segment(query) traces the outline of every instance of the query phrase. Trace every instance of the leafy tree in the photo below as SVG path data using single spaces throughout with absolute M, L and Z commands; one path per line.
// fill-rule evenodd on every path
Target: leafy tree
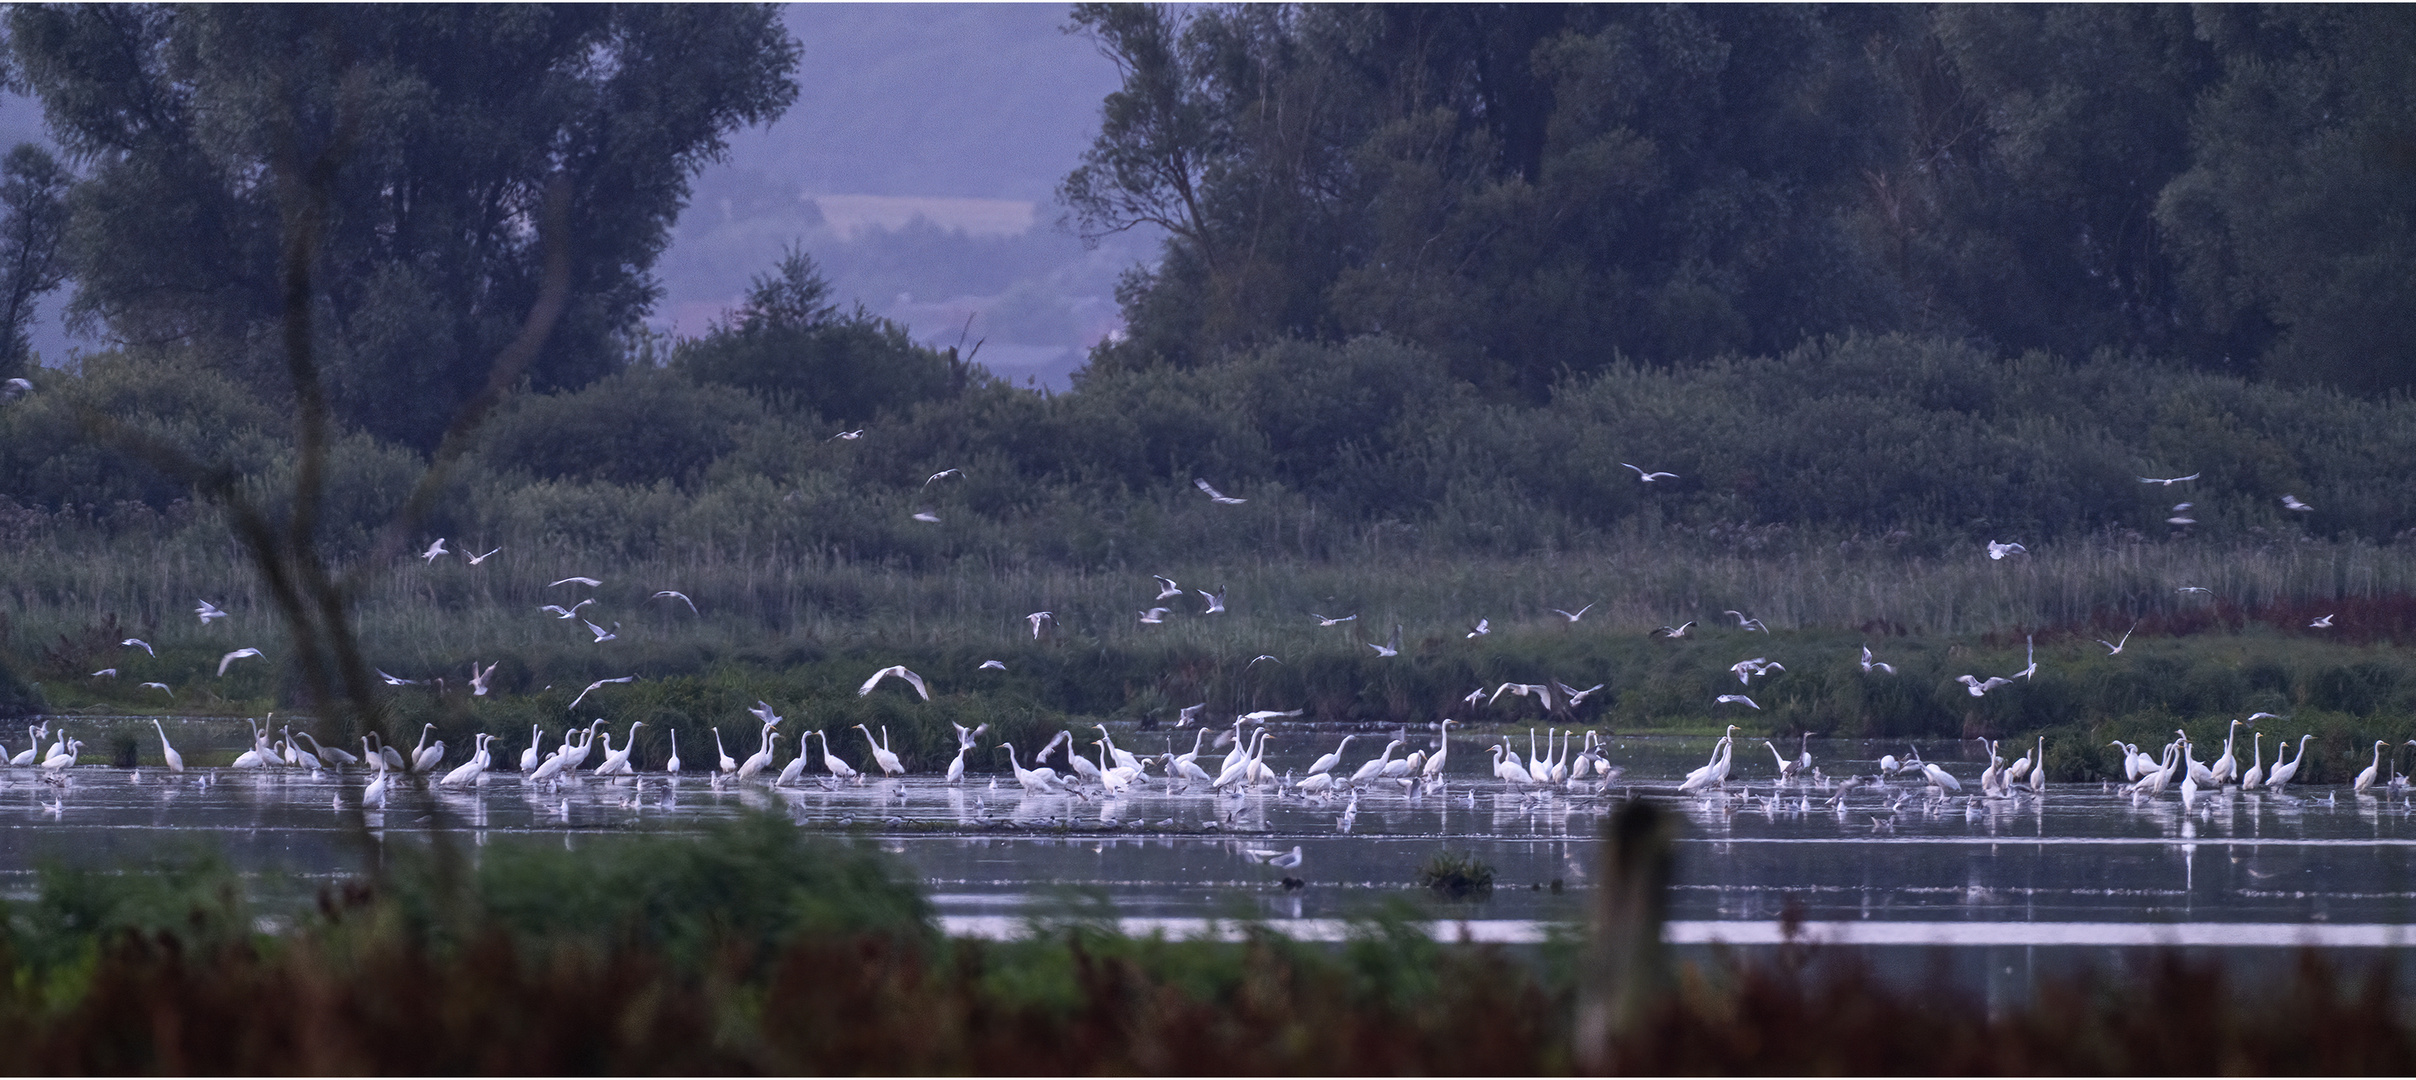
M 881 413 L 952 393 L 970 378 L 969 367 L 950 352 L 943 353 L 915 344 L 904 326 L 868 313 L 861 305 L 845 313 L 830 299 L 831 289 L 808 254 L 792 247 L 773 271 L 755 277 L 743 306 L 701 338 L 680 345 L 672 363 L 699 381 L 743 388 L 782 408 L 808 410 L 837 423 L 859 424 Z
M 52 133 L 87 176 L 73 186 L 63 254 L 79 287 L 72 314 L 124 341 L 191 346 L 256 377 L 281 365 L 280 223 L 299 197 L 292 178 L 322 167 L 331 206 L 313 237 L 316 319 L 333 394 L 346 417 L 381 435 L 427 448 L 481 381 L 538 294 L 543 259 L 534 225 L 549 187 L 567 186 L 573 275 L 570 304 L 528 374 L 537 389 L 583 386 L 614 367 L 614 337 L 630 329 L 660 291 L 649 273 L 698 168 L 719 157 L 732 129 L 773 119 L 793 100 L 796 47 L 766 6 L 392 6 L 23 7 L 8 15 L 9 45 L 21 77 L 41 99 Z
M 38 298 L 60 285 L 64 275 L 57 258 L 60 237 L 67 217 L 63 195 L 71 178 L 46 151 L 32 144 L 18 144 L 0 163 L 0 378 L 18 376 L 32 357 L 27 332 Z
M 2198 316 L 2210 325 L 2271 342 L 2261 358 L 2267 370 L 2282 377 L 2319 379 L 2365 391 L 2416 386 L 2416 120 L 2407 107 L 2416 96 L 2416 13 L 2404 7 L 2279 6 L 2207 9 L 2198 28 L 2222 61 L 2222 81 L 2200 101 L 2190 121 L 2194 165 L 2162 193 L 2157 219 L 2172 234 Z

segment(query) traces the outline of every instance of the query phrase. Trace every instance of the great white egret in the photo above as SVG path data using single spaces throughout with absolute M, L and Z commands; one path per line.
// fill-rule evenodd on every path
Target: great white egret
M 2262 764 L 2261 753 L 2261 744 L 2262 732 L 2254 732 L 2252 736 L 2252 750 L 2253 764 L 2242 776 L 2240 785 L 2243 790 L 2257 790 L 2263 785 L 2265 778 L 2265 770 Z
M 869 695 L 877 685 L 885 679 L 893 676 L 901 679 L 910 685 L 926 703 L 933 698 L 923 677 L 901 665 L 894 665 L 877 670 L 860 686 L 858 692 L 860 697 Z
M 670 741 L 670 754 L 665 763 L 665 771 L 667 775 L 676 776 L 680 771 L 682 763 L 677 749 L 676 738 L 676 728 L 668 729 Z
M 181 755 L 170 744 L 159 719 L 154 718 L 154 724 L 162 744 L 164 758 L 168 768 L 173 772 L 181 773 L 185 770 Z
M 845 780 L 857 779 L 861 773 L 835 755 L 830 746 L 826 733 L 817 730 L 808 732 L 807 736 L 820 736 L 823 747 L 823 762 L 826 769 L 832 776 Z
M 2374 755 L 2373 762 L 2356 776 L 2352 785 L 2354 793 L 2363 794 L 2373 786 L 2379 775 L 2380 765 L 2379 752 L 2388 744 L 2386 740 L 2377 740 L 2374 745 Z
M 2307 744 L 2314 737 L 2311 733 L 2303 735 L 2296 752 L 2288 762 L 2282 761 L 2282 751 L 2290 746 L 2286 741 L 2277 746 L 2277 761 L 2266 782 L 2268 788 L 2281 789 L 2294 778 L 2303 760 Z
M 862 733 L 870 746 L 874 760 L 885 776 L 895 776 L 904 772 L 900 758 L 885 744 L 888 734 L 884 725 L 882 741 L 876 742 L 867 725 L 860 723 L 854 726 Z
M 1391 764 L 1392 754 L 1404 745 L 1404 741 L 1399 739 L 1391 740 L 1379 758 L 1371 759 L 1363 764 L 1351 775 L 1348 782 L 1354 786 L 1377 777 Z

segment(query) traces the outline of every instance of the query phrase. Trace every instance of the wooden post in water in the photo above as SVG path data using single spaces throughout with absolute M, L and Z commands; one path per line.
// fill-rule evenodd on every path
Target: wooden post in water
M 1599 1075 L 1612 1071 L 1616 1046 L 1646 1020 L 1667 989 L 1670 974 L 1662 937 L 1671 867 L 1674 822 L 1667 813 L 1640 800 L 1630 799 L 1605 825 L 1574 1032 L 1575 1063 L 1582 1072 Z

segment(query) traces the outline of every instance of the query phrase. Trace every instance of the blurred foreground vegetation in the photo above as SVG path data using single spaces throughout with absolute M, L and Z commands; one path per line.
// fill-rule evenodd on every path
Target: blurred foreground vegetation
M 498 842 L 455 864 L 459 852 L 390 847 L 379 878 L 330 886 L 305 911 L 251 895 L 258 884 L 207 860 L 98 873 L 46 870 L 35 895 L 0 908 L 0 1026 L 15 1071 L 31 1073 L 1095 1073 L 1569 1073 L 1577 997 L 1572 946 L 1506 949 L 1436 942 L 1403 921 L 1372 919 L 1342 946 L 1303 944 L 1263 931 L 1240 943 L 1127 938 L 1084 922 L 1041 928 L 1032 939 L 998 944 L 939 936 L 920 894 L 879 857 L 760 817 L 694 836 L 593 837 L 571 853 L 537 842 Z M 2387 966 L 2337 968 L 2313 953 L 2281 984 L 2244 985 L 2176 956 L 2045 985 L 2034 1000 L 1989 1008 L 1958 989 L 1881 980 L 1848 955 L 1812 949 L 1686 966 L 1612 1055 L 1619 1072 L 1965 1073 L 2182 1072 L 2330 1073 L 2405 1072 L 2416 1054 L 2408 1019 L 2390 994 Z

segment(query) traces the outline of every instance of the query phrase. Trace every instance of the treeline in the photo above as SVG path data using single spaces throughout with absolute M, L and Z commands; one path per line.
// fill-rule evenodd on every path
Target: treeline
M 1494 402 L 1455 378 L 1439 354 L 1389 339 L 1280 343 L 1210 367 L 1094 371 L 1074 393 L 1047 397 L 1003 385 L 952 355 L 917 347 L 889 322 L 833 307 L 801 257 L 761 281 L 755 306 L 713 333 L 580 390 L 517 397 L 485 429 L 428 523 L 430 534 L 554 544 L 636 558 L 711 546 L 931 567 L 963 560 L 1151 569 L 1171 559 L 1337 555 L 1379 534 L 1399 552 L 1521 555 L 1644 537 L 1732 552 L 1830 545 L 1879 554 L 1971 553 L 1988 540 L 2038 544 L 2085 537 L 2160 544 L 2345 540 L 2389 544 L 2416 525 L 2416 405 L 2143 363 L 2073 363 L 2036 355 L 1998 362 L 1966 343 L 1904 336 L 1824 338 L 1781 354 L 1666 369 L 1626 365 L 1564 379 L 1544 405 Z M 176 507 L 191 494 L 127 445 L 91 436 L 88 417 L 104 414 L 279 492 L 294 468 L 287 423 L 275 407 L 204 364 L 139 349 L 87 359 L 79 373 L 47 375 L 37 393 L 0 408 L 0 489 L 20 533 L 55 517 L 107 528 L 197 520 Z M 424 460 L 410 447 L 356 432 L 333 444 L 323 516 L 334 551 L 358 551 L 407 493 Z M 1192 487 L 1198 478 L 1248 502 L 1220 506 Z M 1646 484 L 1626 464 L 1678 475 Z M 2196 475 L 2171 487 L 2139 481 Z
M 1277 340 L 1384 334 L 1433 350 L 1460 379 L 1497 394 L 1543 399 L 1570 373 L 1786 352 L 1808 336 L 1899 331 L 1969 338 L 2005 355 L 2035 349 L 2075 359 L 2106 348 L 2199 366 L 2377 390 L 2416 382 L 2416 213 L 2416 125 L 2403 106 L 2416 91 L 2416 14 L 2398 7 L 2105 5 L 1245 5 L 1188 7 L 1081 4 L 1074 19 L 1125 72 L 1093 147 L 1060 189 L 1077 222 L 1093 235 L 1150 222 L 1168 231 L 1161 264 L 1132 274 L 1123 293 L 1131 337 L 1101 355 L 1109 366 L 1198 365 Z

